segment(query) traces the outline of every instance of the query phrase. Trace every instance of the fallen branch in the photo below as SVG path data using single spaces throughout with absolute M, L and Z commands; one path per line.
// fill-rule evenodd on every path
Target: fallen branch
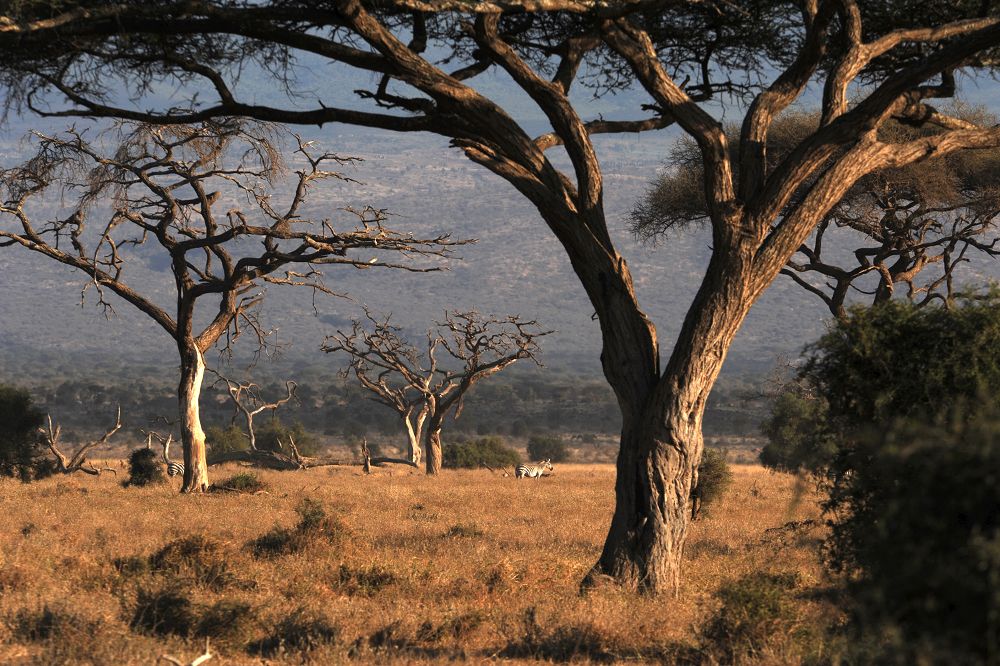
M 47 427 L 39 429 L 48 448 L 56 460 L 56 473 L 70 474 L 79 471 L 92 475 L 99 475 L 104 471 L 109 471 L 117 476 L 117 470 L 107 466 L 97 468 L 91 462 L 87 467 L 86 455 L 94 448 L 105 443 L 122 427 L 121 416 L 121 409 L 119 404 L 117 411 L 116 422 L 100 439 L 92 441 L 81 446 L 69 457 L 62 453 L 59 447 L 59 438 L 61 434 L 61 426 L 54 424 L 50 415 L 47 418 Z

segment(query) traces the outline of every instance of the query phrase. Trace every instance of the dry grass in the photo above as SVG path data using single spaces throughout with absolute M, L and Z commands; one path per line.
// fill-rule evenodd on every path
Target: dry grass
M 801 647 L 802 628 L 833 612 L 820 601 L 821 571 L 815 553 L 816 531 L 805 535 L 766 530 L 816 515 L 815 503 L 802 498 L 793 477 L 768 473 L 757 467 L 736 467 L 733 487 L 709 515 L 692 526 L 683 588 L 678 599 L 646 598 L 608 587 L 580 596 L 577 584 L 598 556 L 610 516 L 614 471 L 610 465 L 560 465 L 555 476 L 536 481 L 517 481 L 481 471 L 444 472 L 437 480 L 399 470 L 365 477 L 354 468 L 328 468 L 294 473 L 260 472 L 271 494 L 218 493 L 179 497 L 176 478 L 169 485 L 123 489 L 112 476 L 59 478 L 28 485 L 0 480 L 0 499 L 6 527 L 0 535 L 0 663 L 153 663 L 160 654 L 197 656 L 207 635 L 218 655 L 210 664 L 388 662 L 464 659 L 615 661 L 625 659 L 714 663 L 701 632 L 719 610 L 719 587 L 754 572 L 797 572 L 798 588 L 790 595 L 794 619 L 773 628 L 771 639 L 740 663 L 797 663 L 817 646 Z M 253 542 L 276 528 L 292 534 L 301 529 L 303 499 L 317 500 L 325 512 L 319 530 L 336 531 L 336 538 L 303 538 L 298 547 L 266 557 L 254 556 Z M 219 479 L 236 470 L 214 470 Z

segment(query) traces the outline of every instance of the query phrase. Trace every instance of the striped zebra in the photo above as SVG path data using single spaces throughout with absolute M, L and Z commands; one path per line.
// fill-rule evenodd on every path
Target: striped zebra
M 168 435 L 167 439 L 163 443 L 163 457 L 167 467 L 167 473 L 170 478 L 178 475 L 184 476 L 184 466 L 182 462 L 175 461 L 171 461 L 168 454 L 169 446 L 172 440 L 172 435 Z
M 550 460 L 544 460 L 535 465 L 519 464 L 515 469 L 515 478 L 520 479 L 525 477 L 534 478 L 540 478 L 546 470 L 555 471 Z

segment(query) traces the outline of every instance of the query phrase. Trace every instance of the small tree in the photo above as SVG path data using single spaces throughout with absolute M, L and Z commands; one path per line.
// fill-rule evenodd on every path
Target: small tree
M 211 454 L 215 455 L 238 452 L 247 450 L 248 446 L 247 438 L 241 429 L 234 425 L 226 428 L 215 426 L 210 426 L 205 429 L 207 445 Z
M 39 456 L 43 454 L 39 433 L 44 421 L 44 414 L 33 406 L 31 397 L 27 390 L 0 384 L 0 475 L 17 477 L 26 482 L 37 476 L 36 468 Z
M 380 321 L 366 310 L 370 331 L 355 319 L 351 333 L 340 331 L 328 338 L 322 350 L 328 353 L 343 352 L 350 356 L 349 365 L 341 372 L 345 376 L 352 372 L 364 388 L 372 393 L 372 399 L 395 410 L 403 421 L 408 437 L 410 463 L 418 464 L 421 458 L 421 437 L 424 441 L 427 474 L 438 474 L 442 465 L 441 432 L 445 418 L 454 408 L 454 419 L 460 417 L 464 398 L 475 383 L 500 371 L 521 359 L 531 359 L 537 363 L 538 338 L 551 333 L 539 329 L 536 321 L 526 321 L 514 315 L 505 318 L 485 317 L 476 312 L 445 312 L 445 320 L 427 333 L 427 351 L 423 354 L 400 337 L 401 329 L 389 323 L 391 315 Z M 446 361 L 439 362 L 438 354 L 443 348 Z
M 564 441 L 558 437 L 533 435 L 529 439 L 527 446 L 527 452 L 529 459 L 537 461 L 547 459 L 553 462 L 563 462 L 569 458 L 569 451 Z

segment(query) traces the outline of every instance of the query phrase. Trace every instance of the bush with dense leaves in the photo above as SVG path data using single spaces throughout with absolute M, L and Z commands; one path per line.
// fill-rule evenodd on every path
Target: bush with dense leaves
M 997 656 L 1000 645 L 1000 495 L 1000 417 L 996 411 L 950 427 L 933 427 L 921 421 L 898 424 L 887 432 L 862 438 L 841 452 L 833 466 L 839 480 L 832 482 L 826 508 L 839 519 L 833 523 L 827 546 L 828 558 L 834 569 L 848 574 L 858 627 L 889 627 L 906 639 L 892 650 L 913 650 L 909 657 L 936 655 L 929 662 L 974 663 Z
M 696 488 L 692 488 L 692 497 L 698 499 L 697 510 L 702 511 L 720 499 L 732 481 L 732 473 L 723 452 L 713 449 L 707 448 L 703 450 L 703 455 L 698 470 L 698 484 Z M 698 517 L 696 512 L 693 517 Z
M 316 455 L 320 449 L 319 440 L 306 430 L 301 423 L 295 423 L 290 427 L 284 426 L 279 419 L 270 419 L 255 428 L 256 445 L 258 449 L 266 451 L 283 451 L 287 453 L 292 453 L 287 447 L 290 438 L 294 440 L 295 446 L 302 455 L 307 456 Z
M 43 426 L 44 414 L 33 406 L 31 396 L 26 390 L 6 385 L 0 385 L 0 475 L 17 477 L 26 482 L 46 475 L 51 472 L 51 465 L 46 465 L 38 431 Z
M 803 460 L 824 472 L 820 481 L 828 496 L 824 506 L 832 521 L 825 552 L 834 571 L 845 573 L 855 630 L 862 638 L 899 636 L 903 639 L 883 649 L 906 661 L 921 657 L 929 662 L 974 663 L 995 657 L 1000 646 L 997 628 L 1000 615 L 1000 395 L 1000 292 L 961 298 L 948 309 L 892 302 L 868 309 L 855 309 L 812 346 L 798 379 L 819 404 L 806 407 L 787 398 L 782 424 L 771 419 L 780 441 L 791 444 L 783 455 L 771 459 L 775 466 L 804 467 Z M 833 441 L 832 455 L 821 450 Z
M 564 441 L 558 437 L 548 436 L 536 436 L 530 437 L 527 446 L 527 451 L 529 459 L 537 461 L 546 460 L 553 462 L 561 462 L 566 461 L 569 457 L 569 451 Z
M 501 438 L 494 436 L 488 436 L 466 442 L 444 444 L 441 464 L 446 468 L 477 468 L 483 465 L 495 467 L 515 466 L 520 463 L 520 457 L 516 451 L 505 445 Z
M 224 428 L 217 426 L 210 426 L 205 429 L 206 444 L 210 452 L 214 455 L 218 455 L 243 451 L 249 448 L 248 438 L 240 428 L 236 426 L 231 426 Z
M 150 448 L 141 448 L 133 450 L 130 454 L 128 462 L 129 468 L 129 477 L 123 482 L 123 486 L 136 486 L 140 487 L 153 484 L 163 483 L 167 480 L 164 474 L 163 465 L 156 451 Z
M 824 473 L 829 466 L 837 449 L 837 437 L 827 423 L 827 404 L 825 400 L 808 392 L 798 385 L 792 385 L 781 393 L 772 404 L 769 416 L 761 425 L 761 431 L 768 441 L 762 448 L 759 455 L 761 464 L 770 469 L 787 472 L 804 472 L 816 475 Z

